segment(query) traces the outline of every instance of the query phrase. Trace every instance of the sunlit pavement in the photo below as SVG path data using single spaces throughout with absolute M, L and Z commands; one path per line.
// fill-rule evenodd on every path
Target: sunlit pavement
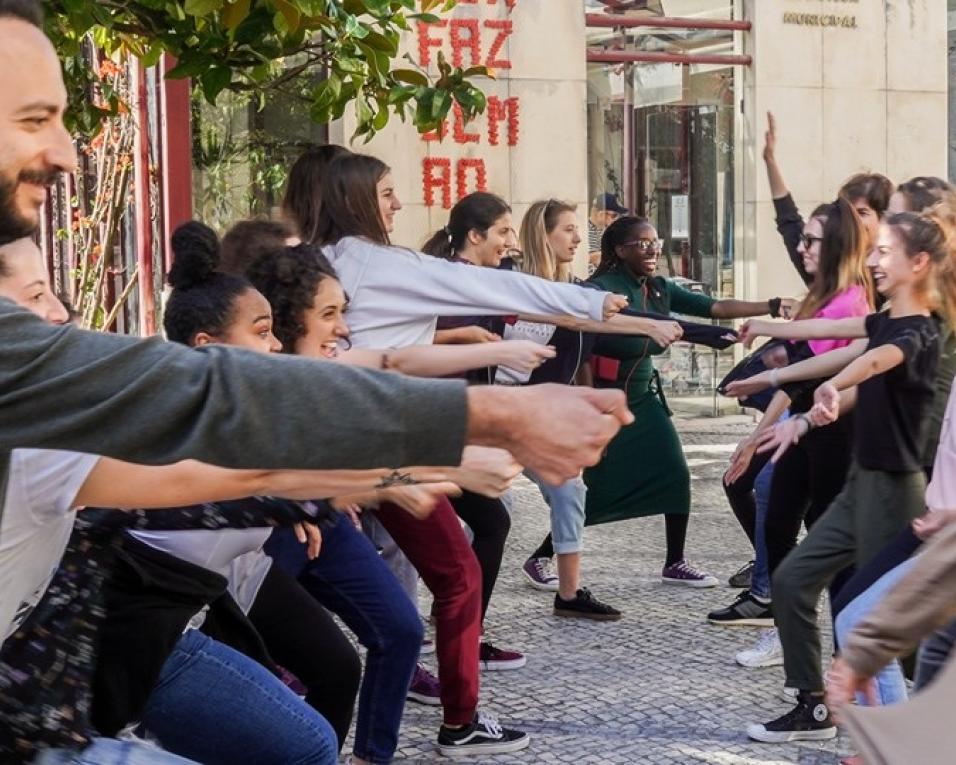
M 835 742 L 777 745 L 751 743 L 743 733 L 748 722 L 763 721 L 783 713 L 789 706 L 777 696 L 783 684 L 782 668 L 747 670 L 734 664 L 733 653 L 755 641 L 759 629 L 714 627 L 704 621 L 708 610 L 729 603 L 737 592 L 726 587 L 726 578 L 751 557 L 747 541 L 726 504 L 718 479 L 735 442 L 748 426 L 742 418 L 679 420 L 693 479 L 694 505 L 688 540 L 688 559 L 717 576 L 723 584 L 715 590 L 693 590 L 661 585 L 658 578 L 663 559 L 663 520 L 658 517 L 587 529 L 583 581 L 598 597 L 625 612 L 617 624 L 559 619 L 551 615 L 552 596 L 526 586 L 519 567 L 548 531 L 548 512 L 535 487 L 523 480 L 517 488 L 513 525 L 501 574 L 486 625 L 488 636 L 498 645 L 527 653 L 528 666 L 518 671 L 482 673 L 482 706 L 500 717 L 501 721 L 532 733 L 532 747 L 512 755 L 481 758 L 482 763 L 709 763 L 716 765 L 832 764 L 852 749 L 845 735 Z M 397 762 L 414 763 L 441 760 L 433 744 L 441 718 L 439 708 L 407 704 Z M 634 454 L 635 470 L 639 470 L 641 454 Z M 424 659 L 434 671 L 434 655 Z

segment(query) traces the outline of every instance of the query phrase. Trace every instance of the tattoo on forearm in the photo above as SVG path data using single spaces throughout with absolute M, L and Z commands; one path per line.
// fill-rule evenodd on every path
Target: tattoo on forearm
M 376 488 L 383 489 L 395 486 L 404 486 L 417 484 L 417 481 L 408 473 L 403 473 L 398 470 L 394 470 L 390 473 L 382 478 Z

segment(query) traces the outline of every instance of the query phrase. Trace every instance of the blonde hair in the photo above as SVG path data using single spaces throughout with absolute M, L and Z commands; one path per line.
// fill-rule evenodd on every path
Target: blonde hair
M 921 213 L 907 212 L 891 215 L 886 223 L 899 234 L 906 247 L 907 253 L 911 258 L 920 253 L 927 253 L 932 264 L 927 280 L 920 291 L 926 294 L 931 308 L 942 314 L 951 327 L 956 327 L 956 233 L 956 212 L 947 202 L 941 202 Z
M 557 227 L 559 216 L 566 212 L 576 213 L 576 205 L 558 200 L 552 199 L 533 203 L 523 218 L 520 228 L 519 237 L 523 254 L 520 265 L 520 271 L 552 281 L 567 282 L 571 281 L 571 266 L 566 263 L 559 263 L 547 236 Z

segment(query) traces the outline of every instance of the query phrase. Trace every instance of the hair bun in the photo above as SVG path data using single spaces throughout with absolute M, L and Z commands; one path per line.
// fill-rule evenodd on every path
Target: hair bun
M 190 221 L 176 228 L 171 237 L 171 244 L 174 260 L 167 277 L 169 284 L 175 289 L 189 289 L 210 281 L 217 272 L 220 260 L 220 245 L 218 236 L 209 226 L 197 221 Z

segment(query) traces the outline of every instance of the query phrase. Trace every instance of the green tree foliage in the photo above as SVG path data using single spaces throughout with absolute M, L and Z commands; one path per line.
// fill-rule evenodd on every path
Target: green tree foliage
M 88 136 L 97 132 L 104 118 L 118 114 L 123 107 L 121 96 L 98 76 L 97 55 L 117 60 L 132 54 L 149 67 L 168 52 L 178 61 L 168 78 L 192 78 L 211 105 L 226 91 L 261 95 L 281 89 L 305 101 L 312 119 L 322 124 L 340 117 L 351 103 L 358 121 L 355 136 L 367 140 L 384 127 L 392 114 L 410 120 L 421 132 L 436 129 L 457 101 L 467 120 L 485 110 L 485 96 L 470 79 L 493 74 L 484 67 L 453 68 L 440 56 L 438 77 L 432 78 L 413 64 L 399 61 L 399 37 L 415 21 L 433 22 L 455 5 L 456 0 L 149 0 L 51 0 L 46 3 L 48 33 L 64 59 L 71 105 L 70 128 Z

